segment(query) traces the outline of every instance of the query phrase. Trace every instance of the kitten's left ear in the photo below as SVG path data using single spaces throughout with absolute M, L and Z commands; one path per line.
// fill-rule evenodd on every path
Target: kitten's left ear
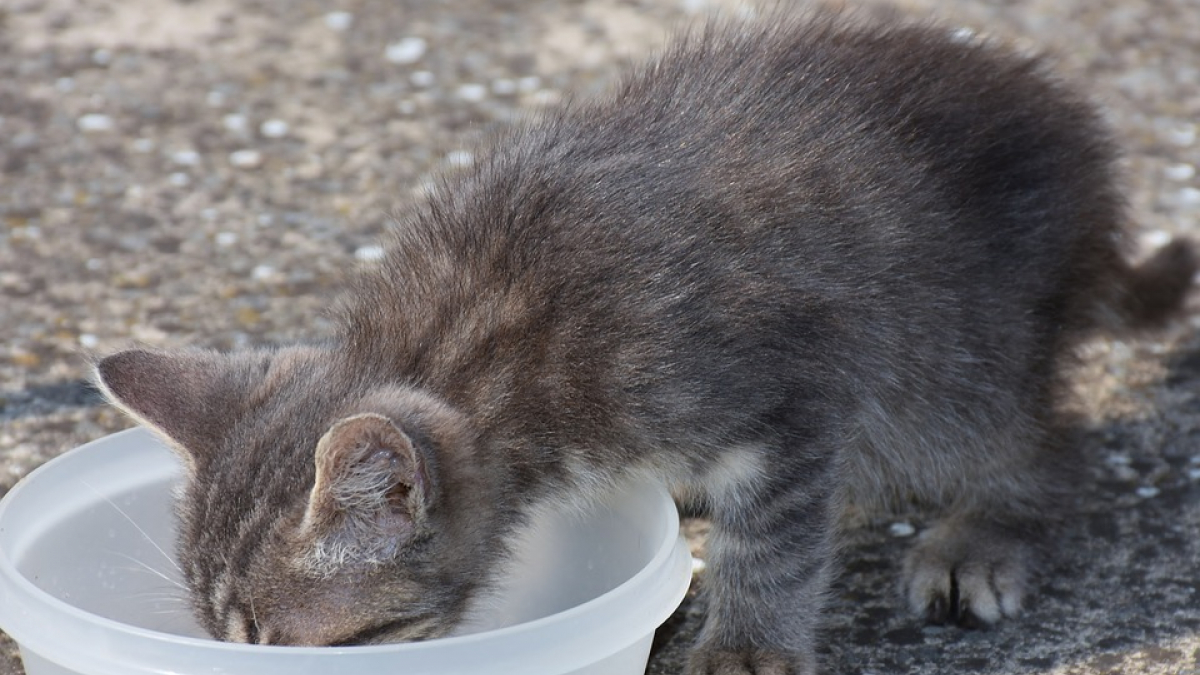
M 329 550 L 338 550 L 357 559 L 381 559 L 424 529 L 431 495 L 426 458 L 410 437 L 388 418 L 380 414 L 367 413 L 349 417 L 336 422 L 319 441 L 316 451 L 316 474 L 303 524 L 306 534 L 324 542 Z

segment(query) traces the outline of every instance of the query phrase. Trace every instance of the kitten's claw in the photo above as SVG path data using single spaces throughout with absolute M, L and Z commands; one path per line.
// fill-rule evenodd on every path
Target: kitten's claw
M 991 531 L 947 524 L 942 524 L 925 533 L 906 559 L 904 573 L 905 597 L 911 610 L 933 624 L 953 623 L 964 628 L 973 629 L 989 627 L 1003 619 L 1015 617 L 1021 610 L 1026 589 L 1030 553 L 1028 545 L 1023 541 Z
M 816 671 L 814 658 L 798 655 L 792 655 L 776 651 L 756 649 L 732 650 L 697 648 L 692 654 L 686 671 L 687 675 L 815 675 Z

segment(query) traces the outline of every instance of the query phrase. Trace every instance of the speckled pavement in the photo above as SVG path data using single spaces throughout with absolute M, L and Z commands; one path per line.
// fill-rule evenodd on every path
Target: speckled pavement
M 0 5 L 0 495 L 40 463 L 76 445 L 127 426 L 83 385 L 87 351 L 105 352 L 129 345 L 239 347 L 321 336 L 330 330 L 323 311 L 347 272 L 375 263 L 390 208 L 419 197 L 434 174 L 471 162 L 479 140 L 572 92 L 600 91 L 626 60 L 651 51 L 671 29 L 719 5 L 737 12 L 734 2 L 697 0 L 327 0 L 7 0 Z M 908 540 L 903 522 L 919 530 L 926 522 L 916 513 L 868 521 L 851 535 L 826 619 L 822 653 L 827 673 L 1182 675 L 1200 670 L 1200 296 L 1193 296 L 1188 317 L 1156 335 L 1101 340 L 1090 346 L 1077 381 L 1087 464 L 1078 468 L 1082 495 L 1024 617 L 1006 626 L 977 632 L 924 627 L 905 616 L 893 591 L 898 559 Z M 1129 196 L 1141 238 L 1150 247 L 1178 235 L 1200 236 L 1200 2 L 1188 0 L 908 0 L 913 11 L 934 10 L 956 23 L 1060 54 L 1060 71 L 1087 88 L 1104 107 L 1127 153 Z M 699 624 L 700 604 L 690 599 L 661 632 L 649 673 L 679 674 L 682 651 Z M 15 646 L 0 633 L 0 675 L 21 673 Z M 701 546 L 703 523 L 690 523 L 693 544 Z

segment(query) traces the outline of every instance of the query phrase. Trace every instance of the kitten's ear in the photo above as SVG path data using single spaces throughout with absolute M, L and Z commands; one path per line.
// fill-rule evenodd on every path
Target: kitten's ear
M 316 475 L 304 520 L 304 528 L 309 535 L 322 540 L 336 539 L 339 548 L 353 550 L 357 558 L 377 559 L 388 555 L 418 532 L 425 524 L 430 494 L 426 460 L 410 437 L 385 416 L 368 412 L 346 418 L 336 422 L 318 442 L 315 459 Z
M 160 352 L 133 348 L 107 357 L 95 364 L 95 382 L 109 402 L 168 440 L 185 460 L 194 465 L 204 451 L 227 429 L 236 408 L 235 402 L 244 394 L 243 387 L 237 385 L 238 361 L 234 357 L 213 352 L 199 351 Z

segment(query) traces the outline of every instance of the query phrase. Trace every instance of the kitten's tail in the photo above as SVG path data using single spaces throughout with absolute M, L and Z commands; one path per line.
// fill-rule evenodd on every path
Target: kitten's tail
M 1118 308 L 1127 327 L 1134 328 L 1153 328 L 1161 326 L 1182 309 L 1200 264 L 1197 252 L 1190 241 L 1177 239 L 1162 247 L 1141 264 L 1133 265 L 1124 262 L 1118 271 L 1121 294 Z

